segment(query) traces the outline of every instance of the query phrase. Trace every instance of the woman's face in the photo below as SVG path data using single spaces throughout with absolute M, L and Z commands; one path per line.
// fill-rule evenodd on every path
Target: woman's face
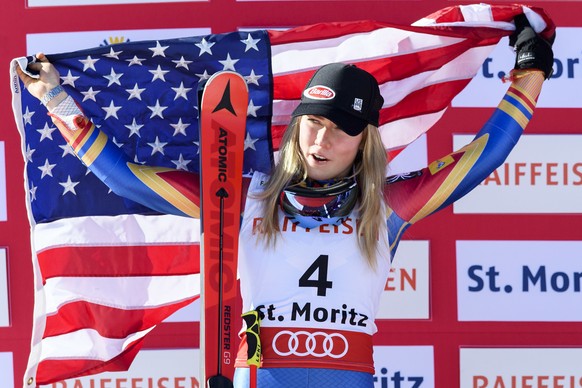
M 343 177 L 349 174 L 354 161 L 357 155 L 363 135 L 351 136 L 346 133 L 333 122 L 321 116 L 310 115 L 306 115 L 301 117 L 299 129 L 299 142 L 301 151 L 307 163 L 307 174 L 311 179 L 320 180 L 324 180 Z

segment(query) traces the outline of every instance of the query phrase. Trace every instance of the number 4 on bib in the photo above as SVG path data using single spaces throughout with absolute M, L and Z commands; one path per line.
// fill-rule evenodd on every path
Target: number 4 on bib
M 237 73 L 224 71 L 214 74 L 205 84 L 200 105 L 200 140 L 201 216 L 202 233 L 201 242 L 201 296 L 202 304 L 200 353 L 203 364 L 201 381 L 207 380 L 207 386 L 211 388 L 232 387 L 232 379 L 236 354 L 235 341 L 237 333 L 233 323 L 238 321 L 234 316 L 237 293 L 237 277 L 238 241 L 240 224 L 242 173 L 245 131 L 248 102 L 248 92 L 245 80 Z
M 313 287 L 317 289 L 317 296 L 326 296 L 327 290 L 332 288 L 333 282 L 328 280 L 328 255 L 320 255 L 299 279 L 299 287 Z M 315 276 L 317 272 L 317 279 L 313 279 Z

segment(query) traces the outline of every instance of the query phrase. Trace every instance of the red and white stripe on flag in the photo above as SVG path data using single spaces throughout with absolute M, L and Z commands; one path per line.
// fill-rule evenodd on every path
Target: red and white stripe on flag
M 380 114 L 380 129 L 387 151 L 393 156 L 432 127 L 441 117 L 452 100 L 469 82 L 476 74 L 487 56 L 502 37 L 510 34 L 515 28 L 512 21 L 517 14 L 525 13 L 536 31 L 549 35 L 553 34 L 555 26 L 542 10 L 518 5 L 498 6 L 479 4 L 473 5 L 448 7 L 420 20 L 409 27 L 373 22 L 324 23 L 285 31 L 270 31 L 274 85 L 273 128 L 274 145 L 276 149 L 294 109 L 299 103 L 302 90 L 315 70 L 326 63 L 335 62 L 353 63 L 373 74 L 377 79 L 385 101 Z
M 80 217 L 36 225 L 33 229 L 33 246 L 36 252 L 35 275 L 36 293 L 32 349 L 27 376 L 36 376 L 36 384 L 42 384 L 83 375 L 118 370 L 127 370 L 141 346 L 145 335 L 174 312 L 198 298 L 200 286 L 199 263 L 199 221 L 177 216 L 156 216 L 124 215 L 111 217 Z

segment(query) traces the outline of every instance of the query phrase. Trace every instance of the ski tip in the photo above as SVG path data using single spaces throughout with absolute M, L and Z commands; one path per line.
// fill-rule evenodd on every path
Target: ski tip
M 228 80 L 239 83 L 242 88 L 244 84 L 244 89 L 248 91 L 248 86 L 244 78 L 241 74 L 234 71 L 226 70 L 222 70 L 224 71 L 219 71 L 211 75 L 208 80 L 206 80 L 205 84 L 209 84 L 215 82 L 219 79 Z
M 198 88 L 198 105 L 200 116 L 206 105 L 212 105 L 210 113 L 225 109 L 236 116 L 247 117 L 248 100 L 249 96 L 248 86 L 244 78 L 241 74 L 231 71 L 220 71 L 213 74 L 209 79 L 201 81 Z
M 233 388 L 233 383 L 231 380 L 224 376 L 220 375 L 215 375 L 217 376 L 210 377 L 207 382 L 207 388 Z

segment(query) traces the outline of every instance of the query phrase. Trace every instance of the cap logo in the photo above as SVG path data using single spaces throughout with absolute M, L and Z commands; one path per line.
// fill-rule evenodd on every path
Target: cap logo
M 353 105 L 353 109 L 359 112 L 363 111 L 362 110 L 363 104 L 363 100 L 359 98 L 355 98 L 354 101 Z
M 316 85 L 306 89 L 303 93 L 305 97 L 313 99 L 326 100 L 330 100 L 334 98 L 336 94 L 332 89 L 326 86 L 320 85 Z

